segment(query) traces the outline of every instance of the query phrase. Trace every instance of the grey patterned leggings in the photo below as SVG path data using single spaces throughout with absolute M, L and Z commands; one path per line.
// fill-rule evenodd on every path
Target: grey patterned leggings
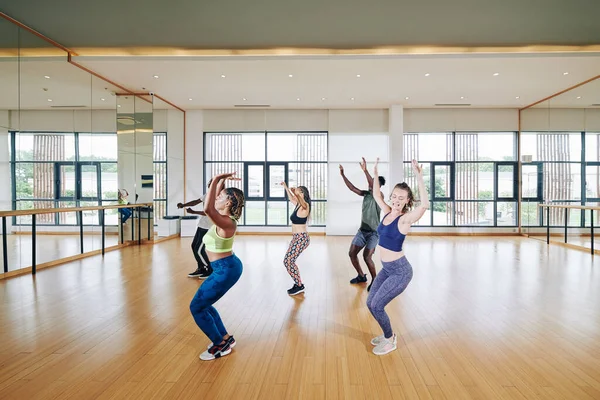
M 373 283 L 367 299 L 367 305 L 370 311 L 381 327 L 386 338 L 391 338 L 393 334 L 389 318 L 384 309 L 387 304 L 405 290 L 413 276 L 413 271 L 411 266 L 405 256 L 392 262 L 382 262 L 383 268 L 377 275 Z

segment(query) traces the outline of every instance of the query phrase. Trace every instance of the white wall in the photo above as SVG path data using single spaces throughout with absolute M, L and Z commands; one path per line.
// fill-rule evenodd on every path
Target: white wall
M 30 110 L 24 111 L 10 111 L 13 127 L 17 121 L 20 130 L 25 131 L 58 132 L 116 132 L 116 110 L 42 110 L 38 111 Z
M 184 113 L 178 110 L 168 110 L 166 127 L 167 135 L 167 159 L 168 163 L 167 200 L 167 215 L 177 215 L 178 211 L 176 204 L 183 201 L 184 193 L 184 122 Z M 158 132 L 156 126 L 154 130 Z
M 439 109 L 406 109 L 404 112 L 404 132 L 408 133 L 417 132 L 437 132 L 460 131 L 480 131 L 484 132 L 503 131 L 518 131 L 518 109 Z
M 600 132 L 600 108 L 588 109 L 564 109 L 532 108 L 523 111 L 521 115 L 521 131 L 541 132 L 548 131 Z
M 11 177 L 9 139 L 8 127 L 10 126 L 9 115 L 8 111 L 0 111 L 0 186 L 3 190 L 0 190 L 0 210 L 11 210 L 12 206 L 12 186 Z M 12 218 L 7 218 L 7 232 L 11 232 Z M 0 233 L 2 233 L 2 225 L 0 220 Z
M 184 146 L 185 156 L 185 201 L 187 202 L 201 197 L 205 190 L 203 157 L 204 153 L 203 145 L 204 143 L 203 135 L 204 125 L 204 112 L 199 110 L 197 111 L 186 111 L 186 133 Z M 184 200 L 182 197 L 178 202 Z M 179 215 L 183 214 L 180 210 Z

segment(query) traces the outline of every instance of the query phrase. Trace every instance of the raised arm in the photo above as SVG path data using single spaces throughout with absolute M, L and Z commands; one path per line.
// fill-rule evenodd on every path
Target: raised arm
M 361 168 L 365 174 L 368 182 L 368 186 L 371 191 L 373 188 L 373 178 L 368 171 L 365 158 L 363 157 L 362 156 L 362 160 L 360 163 Z
M 422 166 L 420 166 L 415 159 L 412 162 L 413 169 L 417 177 L 419 192 L 419 196 L 420 204 L 410 212 L 404 217 L 404 223 L 408 224 L 412 224 L 418 221 L 424 214 L 429 207 L 430 204 L 428 195 L 422 172 Z
M 202 201 L 200 198 L 186 203 L 178 203 L 177 206 L 178 208 L 191 207 L 195 206 L 201 203 Z
M 281 184 L 284 188 L 288 196 L 289 201 L 293 204 L 296 205 L 298 202 L 298 200 L 295 194 L 290 190 L 285 182 L 281 182 Z
M 384 200 L 380 188 L 379 179 L 373 179 L 373 196 L 379 206 L 386 214 L 392 211 L 390 207 Z M 374 168 L 374 175 L 378 177 L 379 176 L 378 171 L 378 166 L 379 158 L 377 158 Z
M 339 165 L 340 173 L 346 185 L 351 191 L 360 196 L 364 195 L 362 191 L 354 186 L 346 177 L 344 173 L 344 169 L 342 165 L 341 164 Z
M 309 208 L 308 204 L 304 199 L 303 195 L 302 194 L 298 188 L 294 188 L 293 191 L 295 195 L 295 197 L 298 203 L 302 209 L 310 211 Z
M 204 216 L 206 216 L 206 213 L 204 211 L 200 211 L 192 210 L 194 209 L 188 207 L 186 210 L 187 213 L 192 214 Z
M 217 227 L 221 228 L 224 232 L 226 237 L 231 237 L 235 232 L 236 228 L 236 224 L 229 216 L 221 214 L 215 207 L 215 199 L 223 189 L 225 180 L 234 176 L 235 172 L 234 173 L 222 174 L 214 177 L 212 181 L 205 199 L 204 210 L 205 214 L 214 222 Z

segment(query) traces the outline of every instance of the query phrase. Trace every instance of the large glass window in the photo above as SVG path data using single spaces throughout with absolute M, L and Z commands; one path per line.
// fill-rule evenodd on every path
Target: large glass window
M 118 204 L 118 182 L 117 165 L 118 149 L 116 133 L 83 133 L 11 132 L 14 148 L 11 155 L 15 185 L 13 189 L 14 208 L 22 210 L 27 209 L 108 205 Z M 155 175 L 155 218 L 161 218 L 165 213 L 167 197 L 167 176 L 166 133 L 155 133 L 154 147 Z M 75 214 L 66 213 L 40 215 L 37 220 L 38 224 L 55 225 L 73 225 L 77 223 Z M 118 225 L 118 215 L 116 210 L 107 210 L 106 215 L 106 225 Z M 99 225 L 99 220 L 96 213 L 84 219 L 84 225 Z M 31 217 L 17 217 L 14 224 L 31 224 Z
M 256 226 L 289 226 L 289 216 L 292 211 L 280 183 L 285 180 L 289 186 L 306 186 L 310 192 L 312 203 L 312 210 L 309 224 L 316 226 L 324 226 L 326 218 L 327 180 L 327 132 L 224 132 L 220 133 L 205 133 L 205 181 L 219 173 L 235 171 L 242 181 L 229 184 L 245 191 L 246 205 L 240 224 Z
M 518 190 L 517 191 L 516 132 L 449 132 L 447 133 L 410 133 L 404 135 L 404 169 L 406 180 L 413 190 L 418 190 L 416 180 L 412 173 L 411 160 L 416 159 L 422 163 L 425 183 L 430 193 L 431 208 L 419 222 L 421 226 L 516 226 Z

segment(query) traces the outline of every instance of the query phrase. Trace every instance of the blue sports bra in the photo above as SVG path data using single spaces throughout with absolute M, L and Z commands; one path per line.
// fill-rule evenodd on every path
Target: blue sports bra
M 398 216 L 393 222 L 386 226 L 383 222 L 389 213 L 382 219 L 377 229 L 379 236 L 379 245 L 384 248 L 393 251 L 398 252 L 402 251 L 402 246 L 406 236 L 399 231 L 398 226 L 398 220 L 402 215 Z

